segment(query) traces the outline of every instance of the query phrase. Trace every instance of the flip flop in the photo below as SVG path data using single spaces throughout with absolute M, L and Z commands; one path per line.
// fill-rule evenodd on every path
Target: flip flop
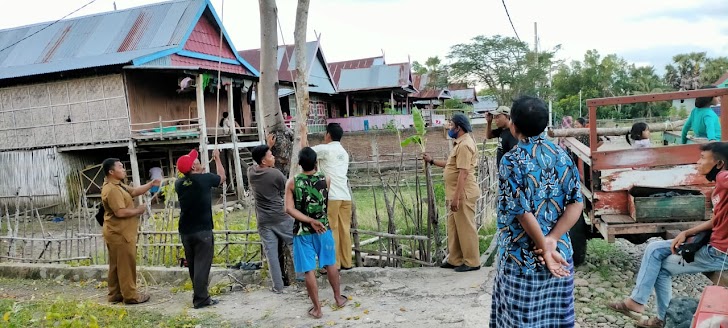
M 625 301 L 619 301 L 621 302 L 613 303 L 609 303 L 608 302 L 607 307 L 612 310 L 620 313 L 626 316 L 636 320 L 641 320 L 641 316 L 640 314 L 629 309 L 624 302 Z
M 322 318 L 323 314 L 319 315 L 321 316 L 316 316 L 311 312 L 313 311 L 315 307 L 313 306 L 309 308 L 308 313 L 309 316 L 315 319 L 319 319 Z
M 652 328 L 661 328 L 665 326 L 665 322 L 656 317 L 652 317 L 646 320 L 640 320 L 636 325 L 637 327 Z
M 337 299 L 336 301 L 336 305 L 338 309 L 345 307 L 349 300 L 348 296 L 341 294 L 340 296 L 344 298 L 345 300 L 346 301 L 342 304 L 340 306 Z

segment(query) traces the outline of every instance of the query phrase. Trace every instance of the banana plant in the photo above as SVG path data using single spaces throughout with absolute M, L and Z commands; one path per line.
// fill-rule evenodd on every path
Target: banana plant
M 427 248 L 431 250 L 431 240 L 434 239 L 435 245 L 435 252 L 431 252 L 427 252 L 429 262 L 439 263 L 442 259 L 440 254 L 442 254 L 438 223 L 438 216 L 434 190 L 434 186 L 432 181 L 431 166 L 429 163 L 423 161 L 424 169 L 426 177 L 428 220 L 427 228 L 428 240 Z M 412 112 L 413 121 L 415 130 L 415 134 L 411 135 L 401 142 L 401 146 L 405 147 L 413 143 L 419 145 L 421 153 L 425 153 L 426 149 L 426 140 L 425 135 L 427 131 L 425 127 L 425 121 L 419 109 L 413 107 Z M 436 255 L 432 258 L 433 253 Z

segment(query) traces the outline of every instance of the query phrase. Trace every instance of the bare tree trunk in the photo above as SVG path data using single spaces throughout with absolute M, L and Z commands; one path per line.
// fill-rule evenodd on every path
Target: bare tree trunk
M 576 129 L 557 129 L 548 131 L 548 135 L 551 137 L 571 137 L 589 135 L 589 128 L 580 128 Z M 680 120 L 675 122 L 665 123 L 649 123 L 649 130 L 653 132 L 672 131 L 681 129 L 684 124 L 685 124 L 686 120 Z M 597 136 L 623 136 L 630 133 L 631 127 L 621 127 L 619 128 L 597 128 Z
M 276 142 L 272 151 L 276 159 L 276 167 L 288 176 L 291 154 L 292 132 L 287 128 L 283 119 L 278 96 L 278 67 L 277 50 L 278 46 L 277 31 L 277 9 L 275 0 L 259 0 L 261 32 L 261 50 L 260 81 L 258 85 L 256 101 L 256 109 L 262 112 L 263 122 L 266 134 L 275 134 Z
M 294 34 L 294 48 L 296 64 L 296 93 L 297 115 L 291 155 L 292 162 L 289 177 L 293 177 L 301 170 L 297 163 L 298 154 L 301 149 L 301 140 L 307 136 L 307 120 L 310 108 L 310 101 L 308 89 L 308 74 L 309 70 L 308 65 L 306 43 L 306 36 L 308 13 L 310 0 L 298 0 Z

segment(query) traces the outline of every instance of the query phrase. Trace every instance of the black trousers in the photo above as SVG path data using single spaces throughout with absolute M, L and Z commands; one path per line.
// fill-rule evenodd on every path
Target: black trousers
M 189 273 L 193 286 L 193 305 L 196 307 L 209 301 L 210 297 L 208 292 L 209 280 L 209 275 L 211 268 L 214 252 L 214 239 L 212 231 L 208 230 L 189 234 L 181 234 L 182 243 L 184 247 L 185 255 L 188 265 Z

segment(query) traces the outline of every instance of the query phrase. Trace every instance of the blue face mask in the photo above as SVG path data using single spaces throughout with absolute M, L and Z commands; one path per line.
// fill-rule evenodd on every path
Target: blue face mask
M 454 129 L 450 129 L 449 131 L 448 129 L 448 136 L 453 139 L 457 139 L 458 137 L 458 131 Z

